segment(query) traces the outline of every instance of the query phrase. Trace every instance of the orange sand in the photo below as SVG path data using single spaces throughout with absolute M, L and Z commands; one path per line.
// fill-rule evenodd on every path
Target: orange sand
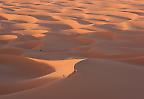
M 144 5 L 144 0 L 0 0 L 0 99 L 144 99 L 144 82 L 143 78 L 144 72 Z

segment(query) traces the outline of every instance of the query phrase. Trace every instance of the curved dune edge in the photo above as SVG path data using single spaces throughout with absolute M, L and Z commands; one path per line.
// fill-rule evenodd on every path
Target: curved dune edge
M 36 75 L 36 77 L 25 79 L 20 80 L 18 79 L 17 81 L 13 82 L 4 83 L 0 83 L 0 95 L 4 95 L 17 92 L 24 90 L 25 90 L 37 87 L 42 85 L 46 83 L 47 84 L 51 84 L 55 82 L 56 81 L 63 79 L 67 77 L 74 72 L 74 68 L 75 64 L 83 60 L 84 59 L 77 59 L 59 60 L 50 60 L 52 61 L 46 60 L 36 59 L 32 58 L 24 57 L 13 55 L 0 55 L 0 64 L 2 64 L 1 66 L 5 65 L 9 65 L 9 67 L 14 66 L 13 68 L 17 69 L 16 72 L 19 72 L 18 66 L 20 66 L 26 70 L 23 70 L 23 72 L 25 72 L 29 70 L 29 69 L 33 69 L 32 70 L 31 72 L 33 72 L 35 68 L 36 68 L 35 72 L 40 72 L 38 71 L 45 72 L 47 72 L 44 69 L 49 69 L 47 73 L 47 74 L 43 75 L 45 74 Z M 31 73 L 30 75 L 31 76 L 32 76 L 36 73 Z M 41 71 L 41 69 L 43 66 L 43 70 Z M 25 74 L 27 73 L 23 73 Z M 48 67 L 45 67 L 46 66 Z
M 143 77 L 144 73 L 144 68 L 141 66 L 134 65 L 117 62 L 109 60 L 99 59 L 88 59 L 84 61 L 83 61 L 78 64 L 77 63 L 76 69 L 79 71 L 67 79 L 61 81 L 57 83 L 50 86 L 49 87 L 49 83 L 44 85 L 44 86 L 24 91 L 18 93 L 1 96 L 0 99 L 41 99 L 41 97 L 44 97 L 44 99 L 74 99 L 74 97 L 76 97 L 75 99 L 95 99 L 95 97 L 99 99 L 135 99 L 137 98 L 142 99 L 144 94 L 140 92 L 144 89 L 143 83 L 144 83 Z M 142 98 L 138 98 L 140 97 L 142 97 Z

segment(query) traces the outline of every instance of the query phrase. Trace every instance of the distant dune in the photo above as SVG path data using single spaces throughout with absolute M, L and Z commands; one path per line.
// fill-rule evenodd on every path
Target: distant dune
M 144 73 L 144 0 L 0 0 L 0 99 L 73 99 L 144 99 L 144 81 L 143 77 Z

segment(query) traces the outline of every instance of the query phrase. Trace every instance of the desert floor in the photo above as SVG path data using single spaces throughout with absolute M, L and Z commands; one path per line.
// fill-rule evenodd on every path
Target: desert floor
M 0 99 L 144 99 L 144 22 L 144 0 L 0 0 Z

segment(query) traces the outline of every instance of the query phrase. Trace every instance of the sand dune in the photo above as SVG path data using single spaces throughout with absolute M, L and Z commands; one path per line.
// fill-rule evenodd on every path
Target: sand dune
M 0 41 L 11 41 L 17 39 L 17 36 L 15 35 L 0 35 Z
M 144 2 L 143 0 L 0 0 L 0 99 L 42 99 L 40 98 L 47 99 L 49 98 L 54 99 L 96 99 L 142 99 L 144 98 L 143 94 L 144 90 L 143 84 L 144 60 Z
M 44 99 L 46 99 L 49 97 L 56 99 L 60 98 L 60 99 L 64 98 L 64 99 L 68 98 L 70 99 L 77 98 L 75 99 L 81 98 L 85 99 L 90 98 L 94 99 L 92 98 L 106 99 L 104 98 L 111 99 L 122 99 L 120 98 L 126 99 L 128 98 L 133 99 L 137 98 L 142 99 L 141 97 L 143 97 L 143 92 L 142 92 L 144 87 L 142 86 L 144 82 L 143 77 L 144 72 L 143 71 L 143 67 L 141 67 L 134 65 L 125 64 L 118 62 L 96 59 L 98 60 L 90 59 L 82 62 L 76 65 L 76 70 L 77 68 L 78 72 L 66 79 L 54 85 L 49 86 L 48 84 L 43 86 L 36 89 L 29 90 L 13 94 L 13 95 L 6 96 L 2 96 L 1 99 L 15 99 L 20 98 L 25 99 L 30 98 L 41 99 L 39 98 L 45 96 Z
M 3 54 L 0 58 L 1 68 L 0 81 L 1 79 L 0 86 L 0 94 L 7 94 L 12 93 L 23 90 L 30 89 L 34 87 L 41 86 L 39 85 L 51 83 L 57 80 L 63 79 L 68 76 L 72 73 L 74 72 L 74 67 L 75 63 L 76 63 L 82 60 L 83 59 L 78 59 L 62 60 L 52 61 L 44 60 L 29 58 L 22 57 L 14 55 L 10 55 Z

